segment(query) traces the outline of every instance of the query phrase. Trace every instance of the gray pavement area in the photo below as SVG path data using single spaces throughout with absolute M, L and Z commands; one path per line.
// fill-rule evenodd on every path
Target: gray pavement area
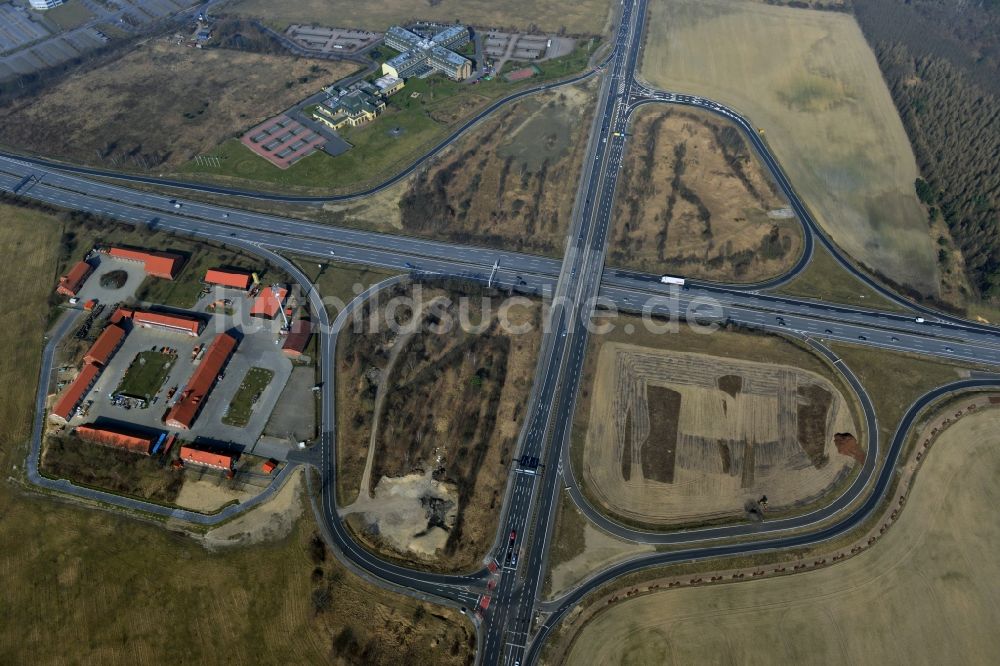
M 181 333 L 135 327 L 130 332 L 84 401 L 88 406 L 84 415 L 74 418 L 72 425 L 103 419 L 161 431 L 173 431 L 162 422 L 167 409 L 180 396 L 201 358 L 193 359 L 195 347 L 203 349 L 220 333 L 232 331 L 243 337 L 190 430 L 177 432 L 183 439 L 224 444 L 235 450 L 250 452 L 263 431 L 292 372 L 293 364 L 281 351 L 280 322 L 247 317 L 251 301 L 241 290 L 223 290 L 224 294 L 233 300 L 233 313 L 206 314 L 205 309 L 219 295 L 214 292 L 201 298 L 193 311 L 207 322 L 198 338 Z M 148 406 L 142 407 L 139 401 L 115 401 L 111 397 L 117 390 L 128 368 L 139 353 L 169 347 L 176 355 L 167 376 Z M 274 375 L 257 402 L 247 426 L 241 427 L 228 426 L 221 421 L 246 374 L 254 366 L 271 370 Z M 265 454 L 284 461 L 286 453 L 273 445 Z M 168 402 L 167 395 L 171 389 L 175 391 Z M 294 444 L 288 440 L 284 447 Z
M 108 305 L 127 301 L 133 299 L 139 287 L 146 278 L 144 266 L 138 262 L 122 261 L 100 253 L 92 252 L 88 260 L 95 268 L 78 293 L 81 303 L 94 298 L 100 303 Z M 125 284 L 119 288 L 102 287 L 100 277 L 117 269 L 123 271 L 128 275 Z
M 283 441 L 288 445 L 301 441 L 309 441 L 315 437 L 316 406 L 317 398 L 313 388 L 316 384 L 315 369 L 310 365 L 296 365 L 292 370 L 278 403 L 264 430 L 265 437 Z

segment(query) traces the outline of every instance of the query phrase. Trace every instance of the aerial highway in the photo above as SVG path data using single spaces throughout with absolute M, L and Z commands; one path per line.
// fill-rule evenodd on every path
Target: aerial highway
M 12 191 L 23 183 L 17 194 L 59 206 L 223 242 L 245 241 L 280 251 L 406 271 L 419 270 L 426 273 L 488 275 L 494 263 L 498 263 L 497 285 L 518 287 L 551 297 L 561 264 L 555 259 L 513 252 L 344 228 L 196 202 L 183 202 L 179 208 L 163 195 L 145 192 L 54 171 L 42 171 L 32 164 L 0 157 L 0 190 Z M 922 312 L 926 321 L 918 324 L 915 316 L 823 303 L 808 299 L 778 296 L 736 286 L 693 282 L 679 291 L 659 282 L 659 276 L 621 270 L 604 271 L 602 294 L 621 310 L 685 313 L 690 304 L 718 304 L 723 309 L 717 319 L 772 329 L 796 331 L 816 337 L 899 350 L 948 356 L 958 359 L 992 361 L 996 357 L 980 355 L 984 347 L 998 347 L 997 329 L 936 313 Z
M 874 407 L 857 378 L 826 344 L 832 341 L 1000 366 L 1000 329 L 963 320 L 908 301 L 891 292 L 851 263 L 818 227 L 752 125 L 734 111 L 709 99 L 646 88 L 634 81 L 646 14 L 645 0 L 623 1 L 601 85 L 586 159 L 563 259 L 338 227 L 185 199 L 129 187 L 125 183 L 178 187 L 212 194 L 304 203 L 344 200 L 369 195 L 399 181 L 469 128 L 513 99 L 594 76 L 594 71 L 515 93 L 483 110 L 423 157 L 388 181 L 361 193 L 320 197 L 285 196 L 121 174 L 9 154 L 0 154 L 0 190 L 50 204 L 239 247 L 281 267 L 299 283 L 320 326 L 321 436 L 318 445 L 301 457 L 319 469 L 322 484 L 318 509 L 324 531 L 340 557 L 353 570 L 397 591 L 470 609 L 485 591 L 486 571 L 449 575 L 419 572 L 382 560 L 355 543 L 340 519 L 336 502 L 336 435 L 333 354 L 339 332 L 351 313 L 376 291 L 404 278 L 395 278 L 358 296 L 331 323 L 320 295 L 288 255 L 385 267 L 418 276 L 462 276 L 484 281 L 491 274 L 493 286 L 546 296 L 552 303 L 525 420 L 502 508 L 494 550 L 501 576 L 480 626 L 478 662 L 490 664 L 534 663 L 550 630 L 587 594 L 619 576 L 645 568 L 676 562 L 782 549 L 817 543 L 851 530 L 879 509 L 911 426 L 922 409 L 952 391 L 998 386 L 1000 378 L 985 375 L 948 384 L 923 396 L 907 412 L 882 458 L 876 438 L 869 438 L 867 459 L 854 483 L 822 509 L 802 517 L 659 534 L 630 529 L 597 513 L 580 494 L 568 463 L 568 438 L 594 312 L 609 309 L 684 319 L 706 325 L 736 324 L 795 337 L 825 356 L 842 375 L 861 403 L 868 434 L 879 431 Z M 605 254 L 630 115 L 637 107 L 651 103 L 697 106 L 729 118 L 742 129 L 786 196 L 804 229 L 805 250 L 787 275 L 757 285 L 723 285 L 689 280 L 684 286 L 662 284 L 657 275 L 605 268 Z M 539 603 L 557 498 L 565 488 L 596 525 L 634 541 L 685 546 L 679 550 L 640 557 L 599 572 L 556 602 Z M 847 271 L 901 308 L 903 313 L 847 306 L 762 292 L 795 277 L 807 264 L 818 240 Z M 42 369 L 50 368 L 55 336 L 46 347 Z M 43 372 L 39 405 L 44 406 L 47 374 Z

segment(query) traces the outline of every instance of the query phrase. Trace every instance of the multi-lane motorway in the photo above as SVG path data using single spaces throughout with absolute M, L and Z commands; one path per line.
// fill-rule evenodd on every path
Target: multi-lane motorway
M 280 265 L 303 286 L 321 326 L 322 436 L 309 459 L 322 474 L 321 512 L 325 530 L 345 563 L 373 580 L 409 594 L 471 608 L 485 589 L 485 571 L 459 575 L 428 574 L 387 563 L 355 544 L 339 519 L 335 496 L 336 427 L 333 404 L 333 348 L 347 316 L 371 294 L 360 295 L 330 323 L 321 296 L 293 264 L 277 253 L 319 257 L 424 273 L 486 277 L 495 266 L 494 284 L 545 295 L 552 303 L 519 448 L 519 460 L 533 461 L 512 469 L 494 551 L 501 566 L 499 581 L 480 626 L 478 660 L 488 664 L 532 663 L 549 631 L 588 592 L 622 574 L 658 564 L 791 547 L 824 540 L 852 528 L 875 510 L 891 479 L 895 460 L 917 411 L 947 391 L 996 385 L 997 378 L 967 379 L 923 396 L 903 421 L 882 464 L 873 438 L 863 470 L 844 494 L 813 515 L 751 526 L 739 525 L 664 535 L 641 533 L 613 523 L 586 505 L 566 462 L 568 438 L 589 331 L 589 323 L 595 307 L 673 316 L 706 324 L 730 322 L 796 336 L 829 358 L 858 396 L 865 413 L 867 433 L 878 431 L 874 410 L 859 382 L 823 342 L 841 341 L 1000 366 L 1000 333 L 993 327 L 967 322 L 906 302 L 857 270 L 817 227 L 752 125 L 733 111 L 711 100 L 644 88 L 634 78 L 645 18 L 645 0 L 624 1 L 602 82 L 586 161 L 563 260 L 483 248 L 332 227 L 292 218 L 179 199 L 90 178 L 101 171 L 0 154 L 0 189 L 56 205 L 187 235 L 229 243 L 257 253 Z M 638 106 L 651 103 L 694 105 L 730 118 L 743 130 L 786 195 L 805 231 L 805 251 L 795 268 L 782 278 L 752 287 L 691 282 L 682 289 L 659 283 L 658 276 L 604 269 L 605 251 L 630 114 Z M 650 543 L 697 544 L 683 550 L 652 554 L 600 572 L 566 597 L 549 604 L 538 604 L 555 510 L 563 482 L 579 505 L 602 527 L 625 537 Z M 815 240 L 827 247 L 846 269 L 891 300 L 909 309 L 909 315 L 849 307 L 760 292 L 793 277 L 810 259 Z M 291 197 L 185 184 L 189 188 L 218 194 L 295 201 L 337 200 L 350 197 Z M 475 117 L 427 156 L 513 98 L 560 85 L 565 81 L 514 94 Z M 389 186 L 414 170 L 415 163 L 387 182 L 355 197 Z M 126 176 L 121 179 L 164 185 L 162 179 Z M 705 544 L 724 537 L 725 545 Z

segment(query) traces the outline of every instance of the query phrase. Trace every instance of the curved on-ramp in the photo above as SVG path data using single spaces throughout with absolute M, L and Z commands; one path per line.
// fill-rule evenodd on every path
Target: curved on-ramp
M 587 582 L 560 598 L 536 634 L 528 650 L 526 663 L 536 663 L 545 640 L 557 625 L 585 596 L 617 578 L 640 570 L 671 564 L 755 553 L 776 551 L 797 547 L 812 546 L 845 534 L 862 523 L 877 512 L 894 478 L 897 464 L 915 421 L 925 408 L 944 396 L 961 391 L 1000 387 L 1000 378 L 974 378 L 955 381 L 927 392 L 911 405 L 901 420 L 892 438 L 888 452 L 871 491 L 860 505 L 846 517 L 815 532 L 792 535 L 774 539 L 714 546 L 704 546 L 643 556 L 612 566 L 591 577 Z

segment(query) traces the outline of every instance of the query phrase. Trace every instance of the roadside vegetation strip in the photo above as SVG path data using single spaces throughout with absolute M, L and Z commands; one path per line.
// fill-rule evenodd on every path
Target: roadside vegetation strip
M 798 222 L 776 184 L 738 127 L 729 120 L 703 110 L 652 103 L 634 107 L 615 203 L 616 222 L 609 245 L 608 263 L 647 272 L 679 274 L 690 278 L 729 283 L 755 283 L 771 279 L 791 269 L 803 251 L 804 226 Z
M 861 645 L 851 644 L 849 658 L 863 660 L 882 651 L 887 658 L 962 660 L 981 661 L 997 641 L 990 628 L 997 621 L 995 604 L 988 601 L 996 592 L 997 573 L 993 559 L 971 558 L 967 551 L 992 552 L 1000 542 L 1000 531 L 993 526 L 969 528 L 962 519 L 970 520 L 999 493 L 988 472 L 999 450 L 993 425 L 997 411 L 985 409 L 988 399 L 964 396 L 937 405 L 934 411 L 951 423 L 942 431 L 934 429 L 936 441 L 921 467 L 911 461 L 903 471 L 905 508 L 894 507 L 885 519 L 892 529 L 876 528 L 859 543 L 864 547 L 880 536 L 878 548 L 854 547 L 821 559 L 824 563 L 847 558 L 846 563 L 813 571 L 813 557 L 785 563 L 787 571 L 803 571 L 796 576 L 761 580 L 756 586 L 726 585 L 689 588 L 656 593 L 656 588 L 674 587 L 671 577 L 628 587 L 610 597 L 607 609 L 592 605 L 585 622 L 566 629 L 575 633 L 565 663 L 580 663 L 580 655 L 614 661 L 625 649 L 633 656 L 658 646 L 664 631 L 696 654 L 738 651 L 741 655 L 764 654 L 774 657 L 774 639 L 787 630 L 788 613 L 795 613 L 802 628 L 811 626 L 833 619 L 840 633 L 881 637 Z M 963 617 L 963 622 L 938 624 L 917 621 L 899 624 L 899 617 L 925 608 L 928 595 L 943 601 L 933 608 L 933 616 Z M 844 656 L 842 642 L 811 631 L 810 643 L 821 658 Z M 628 649 L 622 642 L 626 634 L 619 622 L 627 616 L 630 624 Z M 892 626 L 894 639 L 886 643 L 878 629 Z M 727 640 L 720 644 L 717 632 L 704 630 L 708 624 L 726 634 Z M 817 612 L 815 598 L 832 600 Z M 675 604 L 683 605 L 687 612 L 678 620 Z M 724 580 L 733 581 L 734 572 L 726 570 Z M 700 577 L 706 583 L 714 581 L 715 575 Z M 991 563 L 985 572 L 980 564 L 987 560 Z M 912 483 L 919 467 L 920 483 Z M 928 637 L 927 626 L 938 627 Z M 877 577 L 883 584 L 869 585 Z M 969 603 L 979 610 L 970 614 Z M 972 569 L 962 563 L 977 562 Z M 647 613 L 655 608 L 656 619 Z
M 720 0 L 658 0 L 651 5 L 652 20 L 642 67 L 642 76 L 658 86 L 707 97 L 728 104 L 760 127 L 802 198 L 808 202 L 819 223 L 843 249 L 866 265 L 876 266 L 891 279 L 931 294 L 937 289 L 937 265 L 926 224 L 927 217 L 912 187 L 917 174 L 912 151 L 875 59 L 850 15 Z
M 815 249 L 809 264 L 789 281 L 774 289 L 774 293 L 866 308 L 871 308 L 893 312 L 911 312 L 897 302 L 886 298 L 850 273 L 830 255 L 830 251 L 823 246 Z
M 221 421 L 227 425 L 241 427 L 247 425 L 257 402 L 275 374 L 272 370 L 258 367 L 249 368 Z

